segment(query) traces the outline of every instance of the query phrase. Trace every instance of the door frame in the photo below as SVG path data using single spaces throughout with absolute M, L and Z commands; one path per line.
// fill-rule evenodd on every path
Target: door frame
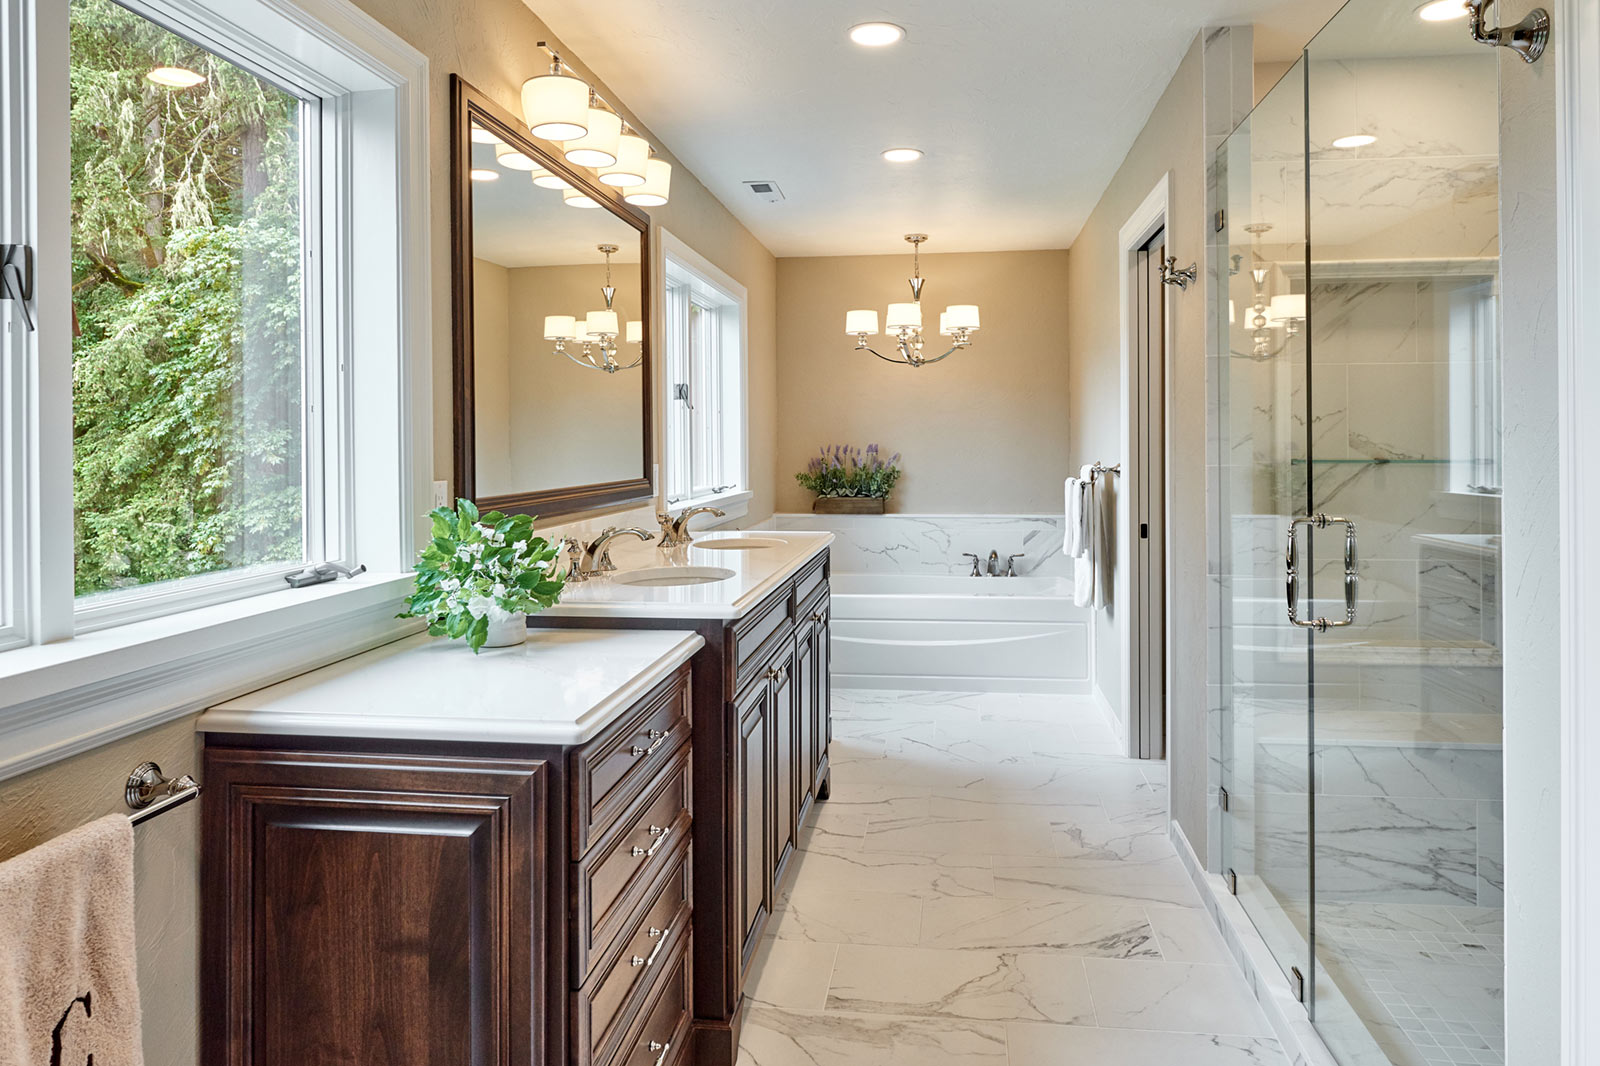
M 1122 482 L 1116 486 L 1115 558 L 1111 604 L 1115 615 L 1120 653 L 1119 665 L 1120 711 L 1124 755 L 1138 759 L 1138 727 L 1131 704 L 1136 666 L 1131 572 L 1138 558 L 1133 542 L 1132 501 L 1136 498 L 1145 466 L 1133 419 L 1134 347 L 1134 288 L 1139 254 L 1155 234 L 1166 228 L 1171 244 L 1171 171 L 1163 174 L 1141 204 L 1127 217 L 1118 235 L 1120 334 L 1120 458 L 1097 457 L 1109 465 L 1122 464 Z M 1170 469 L 1171 365 L 1175 342 L 1174 318 L 1169 309 L 1165 317 L 1163 402 L 1163 470 Z M 1172 614 L 1169 609 L 1163 643 L 1164 668 L 1171 677 Z M 1171 550 L 1164 551 L 1162 580 L 1169 593 L 1172 588 Z M 1171 689 L 1160 710 L 1162 734 L 1170 736 L 1167 719 Z M 1172 515 L 1170 480 L 1163 488 L 1163 514 Z

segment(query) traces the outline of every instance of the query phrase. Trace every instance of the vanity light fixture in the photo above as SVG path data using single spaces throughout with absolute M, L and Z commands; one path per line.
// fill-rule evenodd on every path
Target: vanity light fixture
M 895 339 L 899 358 L 881 355 L 867 344 L 867 337 L 878 334 L 878 316 L 875 310 L 850 310 L 846 317 L 846 333 L 857 338 L 856 350 L 868 352 L 887 362 L 916 367 L 940 361 L 957 351 L 969 347 L 974 333 L 980 328 L 979 306 L 970 304 L 950 305 L 939 318 L 939 333 L 953 338 L 953 346 L 943 354 L 929 358 L 924 356 L 923 318 L 920 298 L 925 279 L 920 276 L 920 244 L 928 239 L 927 234 L 907 234 L 904 239 L 913 245 L 913 275 L 909 280 L 912 297 L 911 303 L 889 303 L 885 317 L 885 332 Z
M 1330 142 L 1335 149 L 1352 149 L 1369 146 L 1379 140 L 1376 136 L 1368 134 L 1355 134 L 1338 138 Z
M 662 159 L 653 156 L 646 162 L 645 183 L 630 189 L 624 195 L 624 201 L 635 206 L 648 207 L 665 206 L 668 202 L 672 168 L 671 164 Z
M 893 148 L 886 150 L 882 153 L 882 158 L 889 162 L 902 163 L 913 162 L 921 159 L 924 153 L 920 149 L 904 147 L 902 148 Z
M 540 167 L 531 172 L 532 183 L 537 187 L 554 190 L 564 190 L 571 187 L 567 182 L 547 169 Z
M 849 38 L 856 44 L 868 47 L 884 47 L 898 42 L 904 38 L 905 30 L 898 25 L 886 22 L 867 22 L 852 26 L 848 32 Z
M 499 165 L 508 169 L 527 172 L 539 169 L 537 162 L 511 145 L 501 142 L 495 145 L 495 150 L 496 161 Z
M 645 183 L 647 166 L 650 154 L 650 144 L 624 124 L 618 142 L 617 157 L 614 163 L 599 170 L 599 179 L 602 183 L 619 188 L 637 187 Z
M 592 98 L 587 114 L 587 133 L 582 137 L 566 141 L 564 145 L 564 156 L 568 163 L 599 169 L 610 167 L 618 162 L 618 153 L 623 123 L 619 115 L 600 106 L 597 98 Z
M 568 187 L 562 192 L 563 202 L 568 206 L 583 209 L 595 209 L 601 206 L 599 202 L 595 200 L 582 190 L 576 188 Z
M 605 304 L 604 310 L 591 311 L 581 320 L 571 315 L 551 315 L 544 318 L 544 338 L 554 342 L 554 351 L 565 356 L 580 366 L 603 371 L 609 374 L 638 367 L 643 362 L 643 350 L 632 363 L 624 365 L 617 360 L 617 339 L 620 334 L 630 344 L 643 343 L 643 321 L 629 321 L 623 327 L 613 306 L 616 289 L 612 283 L 610 257 L 620 249 L 615 244 L 601 244 L 596 247 L 606 258 L 606 283 L 602 288 Z M 567 348 L 568 341 L 581 345 L 581 354 L 575 354 Z
M 548 140 L 565 141 L 581 138 L 589 132 L 587 122 L 591 91 L 586 82 L 567 73 L 558 54 L 547 48 L 551 56 L 550 73 L 525 80 L 521 90 L 523 117 L 532 135 Z
M 1470 13 L 1465 0 L 1435 0 L 1425 4 L 1416 13 L 1422 21 L 1433 22 L 1449 21 L 1465 17 Z
M 498 180 L 500 175 L 498 171 L 484 168 L 472 168 L 470 171 L 470 177 L 472 181 L 480 182 L 493 181 Z
M 164 66 L 155 68 L 146 74 L 146 79 L 154 84 L 169 88 L 183 89 L 190 88 L 203 83 L 207 80 L 206 75 L 190 69 L 181 67 Z
M 493 133 L 487 129 L 474 123 L 470 129 L 470 138 L 473 143 L 481 144 L 494 145 L 501 143 L 500 139 Z

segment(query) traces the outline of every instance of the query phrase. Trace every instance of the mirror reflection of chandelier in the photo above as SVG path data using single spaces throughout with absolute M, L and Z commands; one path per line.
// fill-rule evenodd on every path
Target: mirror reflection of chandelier
M 899 358 L 884 356 L 867 345 L 867 337 L 878 334 L 878 316 L 875 310 L 852 310 L 847 312 L 846 333 L 857 338 L 856 350 L 868 352 L 887 362 L 916 367 L 939 361 L 971 345 L 972 334 L 979 330 L 979 306 L 971 304 L 950 305 L 939 317 L 939 334 L 952 338 L 953 346 L 943 354 L 929 358 L 923 355 L 924 342 L 922 313 L 920 298 L 924 280 L 920 274 L 920 244 L 928 239 L 927 234 L 907 234 L 904 239 L 913 245 L 913 276 L 909 281 L 912 297 L 911 303 L 889 303 L 885 319 L 885 330 L 896 342 Z
M 1271 267 L 1257 252 L 1250 272 L 1254 283 L 1254 303 L 1246 312 L 1245 324 L 1252 337 L 1253 357 L 1260 359 L 1269 358 L 1280 354 L 1298 334 L 1307 317 L 1307 297 L 1303 294 L 1289 294 L 1269 295 L 1268 288 Z M 1259 249 L 1262 236 L 1273 228 L 1270 222 L 1246 224 L 1245 230 L 1251 234 Z M 1282 340 L 1275 343 L 1277 329 L 1285 332 Z
M 615 244 L 601 244 L 596 248 L 606 256 L 606 282 L 602 288 L 605 304 L 604 310 L 590 311 L 581 320 L 575 315 L 547 315 L 544 320 L 544 339 L 554 342 L 554 351 L 587 368 L 600 370 L 609 374 L 638 367 L 643 362 L 643 349 L 631 363 L 619 363 L 617 340 L 620 334 L 626 344 L 642 344 L 643 321 L 627 321 L 624 332 L 619 331 L 619 316 L 612 306 L 616 290 L 612 283 L 610 257 L 620 249 Z M 570 343 L 581 345 L 580 354 L 576 354 L 566 346 Z

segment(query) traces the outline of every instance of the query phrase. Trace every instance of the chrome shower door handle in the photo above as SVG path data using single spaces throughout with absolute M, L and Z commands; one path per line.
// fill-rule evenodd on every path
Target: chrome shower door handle
M 1285 557 L 1285 578 L 1288 621 L 1296 627 L 1314 629 L 1320 632 L 1353 625 L 1357 615 L 1358 585 L 1357 535 L 1355 525 L 1350 519 L 1319 514 L 1312 516 L 1295 518 L 1288 527 Z M 1345 525 L 1345 543 L 1343 552 L 1345 617 L 1337 622 L 1322 616 L 1313 620 L 1301 620 L 1298 615 L 1299 600 L 1298 571 L 1298 529 L 1304 524 L 1315 529 L 1323 529 L 1336 524 Z

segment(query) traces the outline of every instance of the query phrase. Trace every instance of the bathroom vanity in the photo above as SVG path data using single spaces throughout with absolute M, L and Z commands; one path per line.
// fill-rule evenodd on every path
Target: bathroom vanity
M 829 790 L 828 534 L 771 534 L 758 548 L 716 548 L 753 539 L 712 533 L 684 549 L 617 548 L 617 573 L 573 584 L 558 608 L 538 616 L 525 646 L 471 653 L 461 644 L 414 636 L 213 708 L 201 716 L 208 798 L 204 815 L 204 1061 L 222 1066 L 297 1066 L 308 1061 L 666 1066 L 734 1062 L 745 978 L 812 804 Z

